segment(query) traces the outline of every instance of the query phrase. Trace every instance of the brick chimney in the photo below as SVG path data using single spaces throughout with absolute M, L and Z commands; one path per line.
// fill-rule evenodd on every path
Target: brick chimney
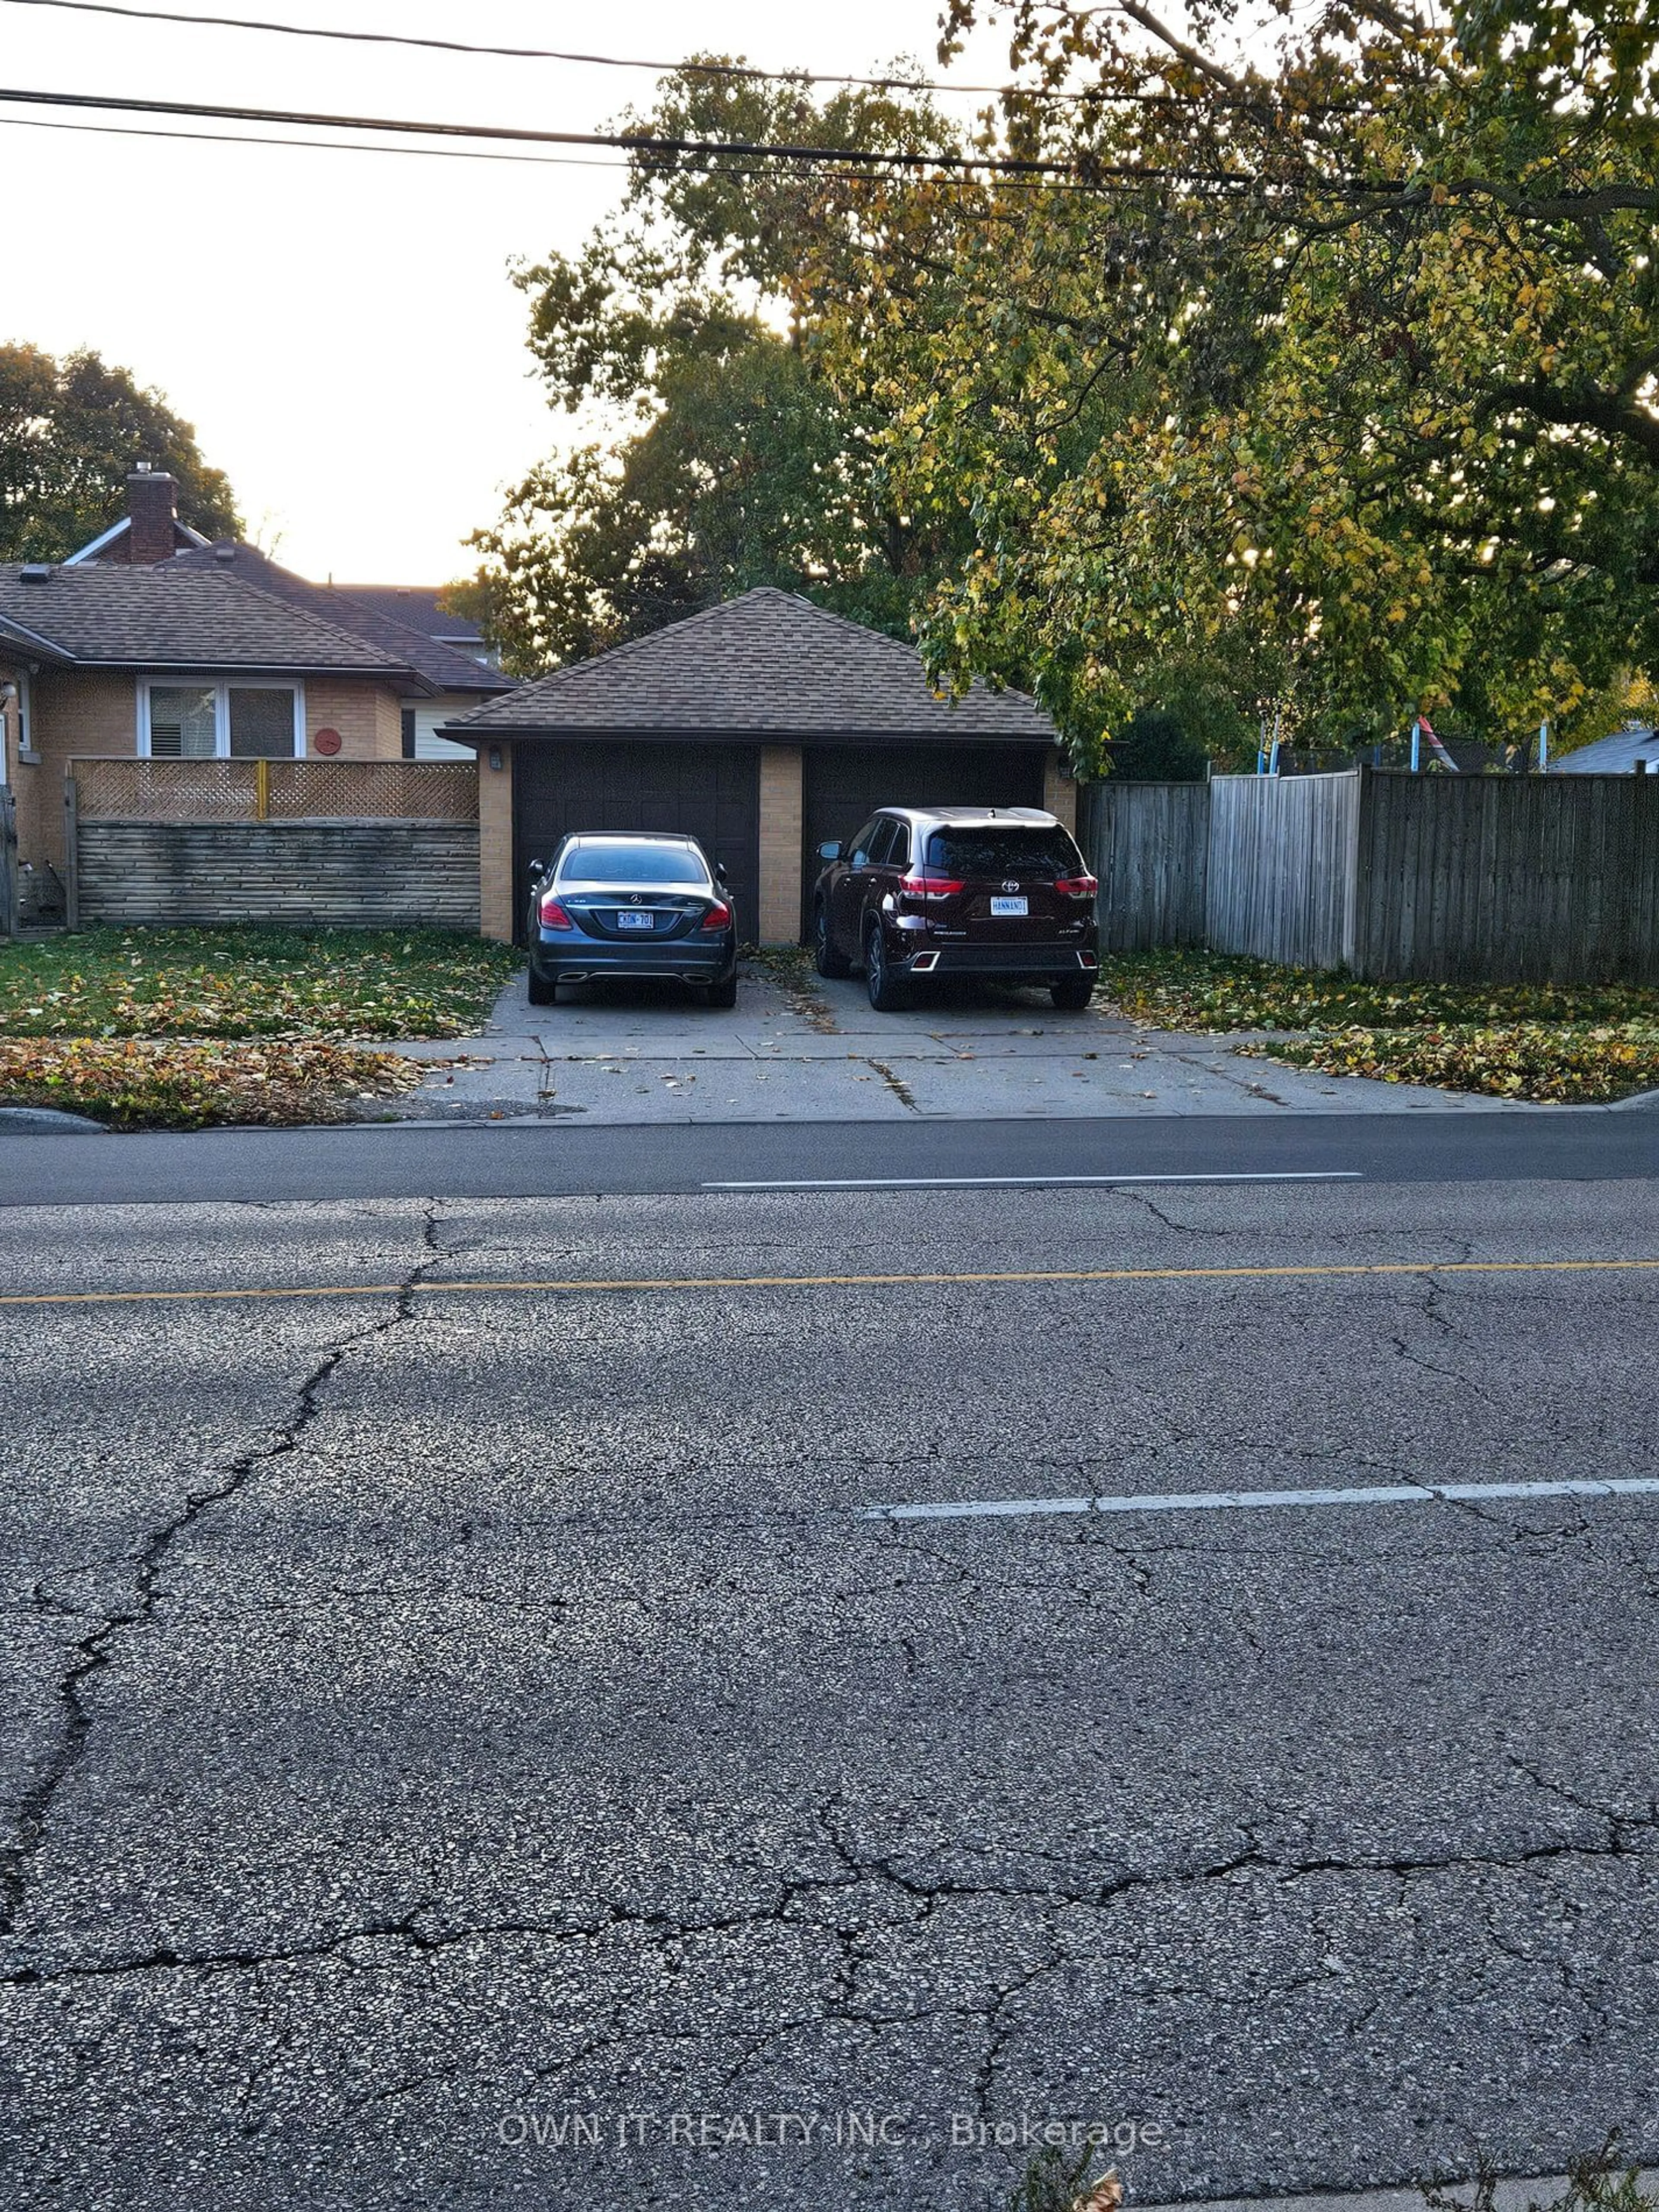
M 175 537 L 177 483 L 170 473 L 153 470 L 148 463 L 141 463 L 126 478 L 130 529 L 125 542 L 125 559 L 131 565 L 152 565 L 172 558 L 177 550 Z

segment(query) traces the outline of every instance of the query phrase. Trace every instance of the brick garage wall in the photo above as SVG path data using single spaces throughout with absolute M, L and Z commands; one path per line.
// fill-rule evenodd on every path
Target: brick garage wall
M 518 890 L 514 878 L 514 788 L 515 749 L 509 742 L 494 748 L 486 745 L 480 749 L 478 782 L 482 933 L 510 944 L 514 940 Z M 489 766 L 492 751 L 498 751 L 503 765 L 498 769 Z
M 759 936 L 762 945 L 788 945 L 799 940 L 803 886 L 803 765 L 800 747 L 767 747 L 761 751 L 759 811 L 759 857 L 760 864 Z
M 242 921 L 440 927 L 476 932 L 479 926 L 478 833 L 474 823 L 361 821 L 177 823 L 95 821 L 79 825 L 79 913 L 82 923 L 210 925 Z
M 1076 836 L 1078 824 L 1078 788 L 1076 781 L 1064 773 L 1060 757 L 1056 751 L 1045 759 L 1042 805 L 1058 819 L 1066 830 Z

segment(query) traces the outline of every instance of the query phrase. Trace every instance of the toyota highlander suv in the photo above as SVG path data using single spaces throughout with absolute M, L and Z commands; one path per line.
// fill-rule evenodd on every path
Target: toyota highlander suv
M 1090 1000 L 1099 966 L 1095 881 L 1066 830 L 1049 813 L 1025 807 L 890 808 L 880 809 L 848 845 L 823 844 L 818 855 L 826 863 L 813 890 L 812 934 L 817 968 L 826 977 L 844 977 L 861 966 L 872 1008 L 890 1012 L 908 1004 L 915 985 L 960 976 L 1047 987 L 1057 1009 L 1082 1010 Z

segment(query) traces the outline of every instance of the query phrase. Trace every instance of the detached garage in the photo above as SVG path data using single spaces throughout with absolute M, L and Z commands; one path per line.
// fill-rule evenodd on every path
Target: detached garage
M 480 757 L 481 902 L 484 933 L 506 939 L 521 933 L 527 872 L 568 830 L 639 829 L 695 834 L 727 871 L 742 937 L 771 944 L 799 939 L 819 842 L 848 839 L 879 805 L 1044 805 L 1071 825 L 1076 804 L 1052 724 L 1031 699 L 977 684 L 958 702 L 933 695 L 915 649 L 775 589 L 762 589 L 528 684 L 445 726 L 441 734 L 475 746 Z

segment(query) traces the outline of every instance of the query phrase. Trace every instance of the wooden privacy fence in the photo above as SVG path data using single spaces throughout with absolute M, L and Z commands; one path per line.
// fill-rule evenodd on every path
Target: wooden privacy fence
M 1354 967 L 1372 977 L 1529 981 L 1659 981 L 1659 777 L 1621 775 L 1529 777 L 1454 777 L 1364 772 L 1357 858 Z
M 475 762 L 295 759 L 173 759 L 76 757 L 67 764 L 75 816 L 82 822 L 98 820 L 159 823 L 357 820 L 470 822 L 477 819 L 477 772 Z
M 1171 945 L 1199 945 L 1206 942 L 1206 894 L 1210 790 L 1205 783 L 1109 782 L 1084 787 L 1083 840 L 1104 894 L 1101 902 L 1102 935 L 1108 951 L 1131 951 Z
M 1426 775 L 1366 769 L 1339 775 L 1217 777 L 1206 785 L 1100 785 L 1091 793 L 1084 834 L 1102 887 L 1103 937 L 1114 951 L 1194 942 L 1293 966 L 1347 967 L 1366 979 L 1492 981 L 1659 981 L 1659 777 L 1612 775 L 1553 778 Z
M 1360 808 L 1361 778 L 1351 772 L 1286 777 L 1226 776 L 1212 780 L 1207 841 L 1206 940 L 1212 949 L 1302 967 L 1328 969 L 1353 963 L 1354 854 Z

